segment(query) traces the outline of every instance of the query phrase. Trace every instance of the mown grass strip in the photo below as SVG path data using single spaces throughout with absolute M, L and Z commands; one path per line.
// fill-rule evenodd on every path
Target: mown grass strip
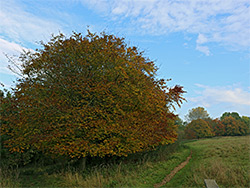
M 171 173 L 166 176 L 163 180 L 163 181 L 159 183 L 154 185 L 154 188 L 158 188 L 164 185 L 172 179 L 176 173 L 177 173 L 183 168 L 187 165 L 192 156 L 192 150 L 189 156 L 188 156 L 186 160 L 176 167 L 175 167 L 173 171 L 171 171 Z

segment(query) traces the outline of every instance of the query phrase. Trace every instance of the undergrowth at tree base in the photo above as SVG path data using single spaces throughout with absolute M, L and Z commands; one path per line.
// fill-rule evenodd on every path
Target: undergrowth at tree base
M 24 166 L 8 167 L 1 162 L 0 177 L 1 187 L 151 187 L 160 182 L 177 166 L 187 159 L 192 149 L 192 157 L 188 164 L 175 175 L 164 187 L 204 187 L 204 179 L 215 179 L 220 187 L 249 187 L 249 152 L 250 146 L 249 142 L 250 136 L 242 136 L 240 137 L 223 137 L 197 140 L 185 142 L 177 142 L 174 144 L 159 147 L 154 151 L 145 152 L 131 155 L 127 157 L 113 158 L 87 158 L 87 165 L 85 170 L 80 170 L 77 162 L 73 163 L 60 161 L 57 163 L 51 159 L 51 164 L 40 163 L 37 161 Z

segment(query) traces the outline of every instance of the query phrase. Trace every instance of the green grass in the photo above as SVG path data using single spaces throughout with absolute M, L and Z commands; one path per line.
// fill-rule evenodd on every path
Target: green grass
M 151 187 L 155 184 L 162 181 L 166 174 L 171 172 L 178 164 L 185 160 L 188 155 L 190 154 L 190 150 L 187 148 L 182 148 L 181 152 L 176 152 L 167 159 L 161 161 L 155 161 L 149 157 L 145 161 L 141 163 L 131 163 L 127 164 L 123 162 L 119 164 L 108 166 L 98 167 L 90 172 L 84 179 L 78 172 L 65 172 L 62 176 L 66 179 L 64 180 L 71 185 L 83 187 Z
M 204 179 L 215 179 L 220 188 L 227 187 L 250 187 L 249 183 L 250 175 L 249 171 L 250 167 L 249 162 L 250 136 L 243 136 L 241 137 L 225 137 L 197 140 L 160 148 L 156 151 L 142 154 L 131 155 L 126 159 L 110 162 L 102 162 L 95 166 L 90 164 L 85 171 L 80 171 L 70 166 L 62 168 L 55 165 L 48 166 L 36 165 L 32 164 L 18 169 L 6 170 L 0 170 L 0 175 L 1 187 L 152 187 L 156 184 L 161 182 L 172 170 L 187 158 L 192 150 L 192 157 L 189 163 L 173 177 L 173 179 L 162 187 L 204 187 Z
M 142 154 L 138 154 L 132 155 L 125 159 L 114 162 L 106 162 L 104 161 L 95 166 L 89 166 L 86 170 L 82 172 L 71 167 L 59 168 L 55 166 L 44 166 L 37 164 L 31 164 L 15 170 L 20 174 L 16 179 L 11 174 L 7 174 L 9 182 L 15 182 L 15 185 L 11 185 L 8 187 L 153 187 L 153 185 L 162 181 L 166 174 L 171 172 L 178 164 L 185 160 L 190 153 L 189 147 L 181 146 L 177 143 L 172 145 L 158 148 L 158 150 Z
M 250 187 L 249 181 L 250 179 L 250 160 L 249 156 L 250 146 L 250 136 L 242 136 L 240 137 L 225 137 L 205 139 L 193 142 L 186 143 L 186 145 L 190 147 L 193 152 L 193 156 L 188 165 L 179 172 L 165 187 L 204 187 L 204 179 L 215 179 L 220 188 L 227 187 Z

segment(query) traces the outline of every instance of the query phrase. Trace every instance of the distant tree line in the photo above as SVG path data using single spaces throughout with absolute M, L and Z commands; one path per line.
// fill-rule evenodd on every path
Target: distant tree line
M 176 125 L 178 125 L 179 129 L 178 134 L 179 132 L 179 138 L 192 139 L 207 138 L 217 136 L 241 136 L 250 134 L 250 117 L 245 116 L 241 116 L 236 112 L 226 112 L 222 114 L 220 118 L 213 119 L 209 117 L 209 115 L 207 111 L 202 107 L 198 107 L 190 110 L 186 117 L 187 121 L 188 122 L 183 122 L 179 117 L 176 121 Z

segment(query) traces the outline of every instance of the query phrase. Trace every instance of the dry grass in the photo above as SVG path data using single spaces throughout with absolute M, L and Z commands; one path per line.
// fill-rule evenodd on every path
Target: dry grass
M 90 172 L 84 177 L 84 174 L 80 174 L 80 172 L 78 171 L 69 170 L 63 173 L 62 174 L 66 183 L 72 187 L 94 187 L 92 188 L 98 187 L 96 188 L 105 187 L 120 187 L 120 186 L 125 184 L 127 182 L 125 181 L 130 181 L 126 175 L 126 169 L 121 169 L 125 167 L 121 163 L 117 165 L 109 165 L 101 166 L 97 167 Z M 130 178 L 133 176 L 133 172 L 129 174 Z

